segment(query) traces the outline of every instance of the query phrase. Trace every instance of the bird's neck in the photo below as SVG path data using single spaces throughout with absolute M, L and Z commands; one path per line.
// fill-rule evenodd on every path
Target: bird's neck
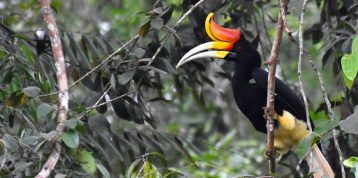
M 248 55 L 243 58 L 238 60 L 240 62 L 235 62 L 235 71 L 233 77 L 233 83 L 242 85 L 243 84 L 248 84 L 249 82 L 252 78 L 252 73 L 255 68 L 260 68 L 261 62 L 261 58 L 259 54 L 256 50 L 253 50 L 247 53 Z
M 249 68 L 246 67 L 246 66 L 239 63 L 235 63 L 235 71 L 232 80 L 233 80 L 233 84 L 242 84 L 249 83 L 249 82 L 252 78 L 252 73 L 253 69 Z

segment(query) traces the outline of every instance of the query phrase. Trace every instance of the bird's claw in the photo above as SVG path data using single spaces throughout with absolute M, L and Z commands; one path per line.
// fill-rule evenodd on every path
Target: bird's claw
M 264 157 L 267 159 L 271 159 L 272 157 L 272 155 L 271 157 L 272 153 L 266 148 L 265 147 Z M 277 159 L 278 158 L 280 157 L 280 152 L 278 152 L 275 148 L 273 152 L 273 158 Z

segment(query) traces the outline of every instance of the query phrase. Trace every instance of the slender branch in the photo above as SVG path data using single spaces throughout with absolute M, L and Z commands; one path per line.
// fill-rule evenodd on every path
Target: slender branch
M 103 93 L 100 98 L 96 101 L 94 105 L 98 105 L 100 101 L 104 98 L 112 87 L 111 85 L 110 87 L 109 84 L 111 83 L 108 83 L 107 86 L 109 86 L 105 91 Z
M 287 6 L 285 7 L 280 7 L 281 11 L 280 12 L 282 16 L 283 21 L 283 25 L 286 32 L 290 40 L 292 40 L 293 39 L 292 32 L 289 27 L 287 17 L 286 18 L 287 10 Z M 284 0 L 286 1 L 288 0 Z
M 3 160 L 0 165 L 0 170 L 2 170 L 5 165 L 7 157 L 7 153 L 8 155 L 7 151 L 6 144 L 3 139 L 0 139 L 0 142 L 3 148 Z
M 86 77 L 92 73 L 104 64 L 112 60 L 112 57 L 118 53 L 125 47 L 127 46 L 134 41 L 136 41 L 139 37 L 139 35 L 137 34 L 131 39 L 125 43 L 115 51 L 108 56 L 99 64 L 93 68 L 88 72 L 77 80 L 71 84 L 69 85 L 69 89 L 70 88 L 77 84 L 81 81 Z M 54 95 L 58 93 L 59 92 L 54 92 L 52 93 L 51 93 L 43 95 L 39 95 L 39 97 L 44 97 Z
M 15 112 L 22 116 L 22 117 L 28 124 L 32 129 L 33 130 L 37 133 L 38 133 L 38 130 L 33 124 L 28 117 L 21 112 L 21 111 L 16 108 L 7 106 L 4 107 Z
M 101 104 L 96 104 L 90 107 L 87 107 L 86 110 L 88 110 L 96 108 L 106 104 L 110 102 L 114 101 L 123 97 L 131 94 L 136 92 L 137 91 L 133 91 L 126 93 L 122 95 L 116 97 L 105 102 L 99 103 Z
M 322 93 L 324 99 L 328 110 L 328 114 L 329 118 L 333 121 L 334 119 L 334 115 L 331 104 L 328 97 L 326 90 L 324 86 L 324 83 L 322 78 L 320 72 L 314 63 L 310 54 L 303 46 L 303 24 L 304 14 L 307 3 L 308 0 L 304 0 L 300 16 L 299 37 L 299 57 L 298 66 L 299 84 L 302 95 L 304 101 L 306 112 L 307 123 L 310 130 L 311 132 L 312 130 L 311 123 L 310 123 L 308 111 L 308 105 L 305 93 L 303 87 L 301 76 L 301 64 L 303 53 L 304 52 L 308 55 L 309 59 L 309 62 L 314 70 L 319 80 Z M 342 178 L 346 178 L 346 175 L 343 163 L 344 160 L 343 155 L 338 142 L 337 137 L 337 130 L 333 128 L 333 132 L 332 130 L 334 144 L 339 156 L 340 165 L 342 176 Z M 297 44 L 292 37 L 291 41 L 295 42 Z
M 150 61 L 149 61 L 147 65 L 148 65 L 148 66 L 152 64 L 159 54 L 163 48 L 166 42 L 169 38 L 171 34 L 172 33 L 168 33 L 164 38 L 162 41 L 161 46 L 160 46 L 152 57 Z M 206 0 L 201 0 L 199 1 L 188 10 L 179 20 L 175 23 L 174 28 L 178 27 L 178 26 L 192 11 L 205 1 Z
M 309 60 L 308 60 L 311 66 L 315 72 L 318 78 L 320 85 L 321 92 L 328 110 L 328 113 L 330 120 L 334 121 L 334 113 L 326 91 L 322 77 L 320 72 L 317 67 L 313 61 L 312 57 L 307 49 L 303 48 L 304 53 L 307 55 Z M 343 163 L 344 160 L 342 151 L 341 150 L 338 142 L 337 137 L 336 129 L 333 129 L 332 133 L 333 135 L 333 139 L 335 147 L 338 153 L 342 175 L 342 178 L 345 178 L 346 176 L 346 175 Z
M 307 99 L 304 89 L 302 79 L 302 68 L 303 48 L 303 31 L 304 15 L 308 0 L 304 0 L 303 2 L 301 11 L 299 19 L 299 30 L 298 32 L 299 50 L 298 69 L 297 69 L 299 85 L 300 90 L 304 103 L 306 115 L 306 123 L 311 133 L 312 131 L 312 127 L 309 115 L 309 111 Z M 308 158 L 308 163 L 309 167 L 312 167 L 313 161 L 313 159 L 311 158 L 309 160 Z M 313 153 L 311 151 L 310 154 L 307 156 L 312 157 L 313 157 Z M 294 41 L 294 40 L 291 35 L 291 38 L 288 38 L 292 41 Z
M 310 119 L 309 118 L 309 111 L 307 99 L 303 86 L 302 77 L 302 66 L 303 48 L 303 30 L 304 16 L 305 10 L 307 3 L 308 0 L 304 0 L 300 16 L 299 27 L 298 37 L 299 43 L 299 50 L 298 69 L 298 77 L 300 92 L 301 92 L 305 107 L 306 117 L 306 122 L 310 131 L 312 132 L 312 128 Z
M 283 26 L 283 22 L 282 18 L 281 13 L 279 13 L 278 18 L 278 23 L 277 21 L 275 36 L 268 63 L 269 67 L 269 71 L 267 91 L 267 101 L 265 111 L 265 116 L 267 124 L 266 126 L 267 128 L 267 153 L 269 161 L 269 170 L 270 174 L 276 173 L 275 172 L 275 160 L 274 137 L 274 122 L 273 120 L 275 112 L 274 111 L 275 81 L 276 63 L 279 52 L 279 47 L 281 42 L 282 36 Z M 286 2 L 280 1 L 280 6 L 286 7 L 287 5 L 287 0 Z M 281 8 L 278 10 L 281 11 Z
M 136 178 L 141 178 L 138 176 L 141 176 L 141 174 L 143 171 L 146 164 L 146 160 L 145 156 L 142 156 L 142 159 L 143 163 L 137 174 Z M 144 175 L 143 177 L 145 177 Z
M 65 127 L 64 122 L 66 120 L 68 112 L 68 102 L 69 98 L 68 93 L 68 88 L 65 62 L 61 42 L 60 36 L 55 19 L 52 13 L 52 10 L 50 6 L 50 0 L 39 0 L 38 3 L 41 9 L 41 13 L 43 17 L 50 40 L 55 64 L 56 68 L 56 74 L 58 85 L 58 91 L 59 89 L 58 98 L 59 102 L 58 103 L 58 113 L 57 117 L 58 123 L 56 128 L 57 136 L 61 135 Z M 48 177 L 55 166 L 59 158 L 62 146 L 58 137 L 55 142 L 55 146 L 53 147 L 52 151 L 43 167 L 36 177 L 37 178 L 41 178 Z
M 138 39 L 139 37 L 138 33 L 137 35 L 136 35 L 131 39 L 124 44 L 114 52 L 112 53 L 107 57 L 99 64 L 93 68 L 87 73 L 80 78 L 76 81 L 69 85 L 71 86 L 68 87 L 71 87 L 77 84 L 78 83 L 93 72 L 94 71 L 98 69 L 100 67 L 105 63 L 112 59 L 112 57 L 121 51 L 121 50 L 132 42 Z

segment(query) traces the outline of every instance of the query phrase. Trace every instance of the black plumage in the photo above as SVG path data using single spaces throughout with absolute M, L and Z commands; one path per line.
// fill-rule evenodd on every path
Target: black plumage
M 251 122 L 255 129 L 266 134 L 266 121 L 263 116 L 264 112 L 263 108 L 266 107 L 267 93 L 267 84 L 268 72 L 260 68 L 261 62 L 261 58 L 259 54 L 243 36 L 242 36 L 239 42 L 235 45 L 233 51 L 237 54 L 226 59 L 235 62 L 235 71 L 232 80 L 232 89 L 235 100 L 239 108 L 243 113 Z M 292 89 L 291 89 L 283 82 L 280 79 L 276 78 L 275 83 L 275 102 L 274 106 L 276 114 L 282 115 L 284 110 L 286 110 L 298 119 L 306 122 L 306 114 L 304 105 L 301 98 L 298 97 Z M 277 122 L 275 124 L 277 127 Z

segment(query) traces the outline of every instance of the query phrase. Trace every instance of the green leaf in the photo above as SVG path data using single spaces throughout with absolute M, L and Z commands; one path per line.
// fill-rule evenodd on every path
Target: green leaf
M 51 140 L 57 136 L 57 132 L 54 130 L 48 133 L 40 133 L 39 136 L 46 139 L 47 140 Z
M 43 118 L 45 117 L 55 109 L 55 106 L 52 106 L 46 103 L 43 103 L 41 104 L 37 107 L 36 112 L 38 118 Z
M 358 157 L 355 156 L 351 156 L 351 157 L 343 161 L 343 164 L 347 167 L 352 168 L 356 168 L 356 167 L 358 164 Z
M 218 142 L 216 143 L 216 147 L 220 149 L 223 148 L 229 148 L 232 143 L 234 140 L 237 133 L 236 130 L 233 130 L 227 134 L 226 135 L 225 137 Z
M 41 91 L 41 89 L 37 87 L 30 86 L 25 88 L 24 89 L 23 87 L 22 92 L 29 97 L 34 97 L 38 96 L 38 95 Z
M 354 80 L 353 82 L 353 80 L 349 80 L 344 74 L 343 76 L 344 82 L 347 88 L 350 89 L 352 88 Z
M 96 170 L 96 163 L 95 159 L 92 154 L 92 153 L 86 150 L 82 150 L 78 156 L 78 160 L 80 161 L 80 164 L 83 170 L 84 170 L 88 173 L 94 173 Z
M 76 118 L 72 118 L 72 119 L 67 120 L 64 122 L 65 126 L 72 129 L 76 128 L 77 124 L 77 119 Z
M 358 113 L 356 112 L 354 112 L 354 113 L 350 115 L 345 119 L 340 122 L 340 126 L 343 131 L 347 133 L 356 134 L 358 134 L 358 129 L 357 131 L 358 125 Z
M 134 75 L 136 71 L 137 70 L 127 70 L 127 71 L 118 76 L 118 83 L 122 85 L 124 85 L 131 80 Z
M 77 132 L 73 130 L 70 131 L 66 132 L 64 132 L 61 136 L 62 141 L 65 143 L 66 147 L 67 146 L 70 148 L 76 148 L 79 144 L 79 137 Z
M 344 74 L 349 80 L 354 81 L 355 78 L 358 70 L 358 59 L 356 58 L 352 58 L 350 54 L 346 54 L 342 57 L 341 62 L 342 69 Z
M 20 45 L 21 52 L 23 53 L 26 58 L 30 63 L 34 63 L 33 55 L 31 51 L 28 47 L 24 45 Z
M 100 173 L 101 171 L 101 175 L 102 174 L 104 178 L 110 178 L 110 174 L 108 170 L 102 165 L 100 164 L 96 164 L 96 166 L 99 171 Z
M 137 168 L 141 160 L 142 161 L 141 159 L 140 159 L 138 159 L 136 160 L 130 164 L 130 165 L 127 170 L 127 176 L 128 178 L 135 177 L 136 177 L 138 169 Z
M 26 162 L 22 160 L 19 161 L 18 160 L 15 164 L 15 170 L 18 171 L 23 171 L 34 163 L 30 162 Z
M 149 32 L 151 25 L 151 21 L 146 22 L 144 25 L 143 24 L 140 28 L 139 33 L 140 36 L 145 37 L 148 32 Z
M 299 159 L 303 159 L 311 149 L 312 146 L 315 141 L 319 140 L 319 136 L 313 132 L 312 134 L 301 141 L 297 148 L 296 152 L 299 158 Z
M 21 139 L 21 143 L 27 146 L 34 144 L 35 144 L 42 138 L 38 136 L 29 136 Z
M 151 168 L 152 170 L 151 165 L 150 163 L 147 159 L 144 166 L 144 168 L 143 172 L 145 176 L 144 177 L 152 178 L 153 176 L 152 172 Z
M 156 19 L 152 19 L 150 24 L 152 28 L 153 27 L 154 29 L 158 29 L 158 30 L 162 28 L 164 23 L 162 18 L 154 18 Z
M 5 134 L 3 138 L 4 143 L 5 141 L 5 147 L 9 150 L 7 151 L 13 152 L 17 151 L 19 148 L 19 146 L 16 139 L 12 136 L 8 134 Z
M 338 126 L 339 124 L 340 119 L 337 116 L 333 121 L 329 119 L 328 120 L 326 113 L 323 111 L 316 113 L 310 113 L 310 117 L 311 116 L 315 126 L 314 131 L 316 134 L 320 135 L 324 135 L 329 132 L 334 128 Z

